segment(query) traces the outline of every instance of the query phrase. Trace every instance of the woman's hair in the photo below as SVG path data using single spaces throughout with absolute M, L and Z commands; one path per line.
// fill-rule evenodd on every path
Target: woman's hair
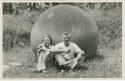
M 44 35 L 42 41 L 43 42 L 44 42 L 44 38 L 47 37 L 50 39 L 50 45 L 52 45 L 53 41 L 51 36 L 49 35 Z

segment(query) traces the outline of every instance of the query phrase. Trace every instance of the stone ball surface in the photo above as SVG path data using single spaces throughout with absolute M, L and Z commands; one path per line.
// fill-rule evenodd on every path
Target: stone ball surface
M 51 36 L 53 40 L 54 45 L 55 44 L 59 42 L 63 41 L 62 33 L 67 32 L 71 33 L 71 41 L 75 43 L 83 50 L 84 50 L 87 56 L 91 56 L 97 52 L 98 44 L 98 32 L 96 23 L 92 17 L 88 12 L 81 9 L 75 6 L 67 5 L 57 5 L 59 6 L 55 6 L 48 9 L 42 13 L 41 14 L 38 18 L 33 27 L 31 33 L 31 44 L 33 51 L 33 52 L 36 56 L 37 48 L 37 46 L 41 43 L 44 35 L 47 34 Z

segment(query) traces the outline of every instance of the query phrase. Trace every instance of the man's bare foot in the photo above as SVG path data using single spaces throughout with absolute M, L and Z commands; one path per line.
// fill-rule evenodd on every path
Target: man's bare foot
M 69 70 L 69 74 L 75 75 L 76 74 L 73 70 Z
M 64 75 L 64 70 L 62 68 L 62 71 L 61 69 L 59 73 L 62 75 Z

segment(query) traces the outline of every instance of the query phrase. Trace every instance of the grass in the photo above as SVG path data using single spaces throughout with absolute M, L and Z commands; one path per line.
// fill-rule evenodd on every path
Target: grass
M 102 47 L 104 48 L 99 48 L 100 56 L 101 54 L 104 58 L 105 59 L 101 59 L 97 58 L 92 61 L 88 62 L 82 63 L 82 66 L 86 68 L 78 69 L 76 71 L 76 75 L 73 75 L 66 73 L 66 75 L 63 75 L 57 72 L 56 68 L 52 67 L 49 68 L 49 73 L 45 74 L 40 74 L 33 73 L 33 68 L 34 70 L 36 66 L 33 62 L 33 56 L 32 51 L 30 47 L 26 47 L 24 48 L 18 48 L 14 49 L 10 52 L 4 52 L 4 65 L 8 65 L 13 62 L 18 62 L 22 63 L 22 65 L 17 67 L 12 66 L 8 66 L 11 67 L 7 70 L 3 72 L 3 77 L 6 78 L 121 78 L 122 76 L 122 57 L 121 48 L 115 49 L 108 48 Z

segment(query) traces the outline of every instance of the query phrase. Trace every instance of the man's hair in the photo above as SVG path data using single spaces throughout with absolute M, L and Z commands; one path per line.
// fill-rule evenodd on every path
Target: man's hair
M 63 32 L 63 37 L 68 36 L 66 37 L 71 37 L 71 34 L 66 32 L 64 34 Z

